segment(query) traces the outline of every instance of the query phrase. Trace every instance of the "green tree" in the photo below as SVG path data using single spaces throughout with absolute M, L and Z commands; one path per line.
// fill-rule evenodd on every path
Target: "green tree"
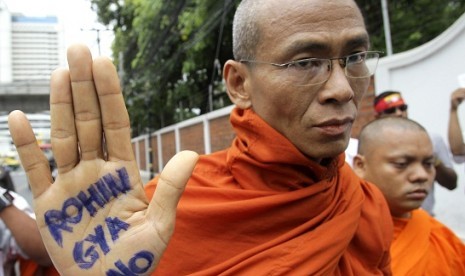
M 398 0 L 394 1 L 387 1 L 390 21 L 391 36 L 393 52 L 398 53 L 417 47 L 435 38 L 456 21 L 465 11 L 465 1 L 461 0 Z M 370 34 L 373 49 L 386 51 L 386 46 L 382 13 L 381 0 L 356 0 L 365 16 L 367 28 Z
M 159 128 L 206 112 L 210 111 L 209 91 L 211 91 L 213 107 L 217 108 L 230 104 L 221 82 L 221 64 L 232 56 L 231 43 L 231 22 L 236 1 L 192 0 L 173 1 L 151 0 L 128 0 L 115 2 L 107 0 L 91 0 L 101 23 L 113 26 L 115 37 L 113 48 L 115 63 L 121 70 L 122 85 L 130 114 L 135 135 Z

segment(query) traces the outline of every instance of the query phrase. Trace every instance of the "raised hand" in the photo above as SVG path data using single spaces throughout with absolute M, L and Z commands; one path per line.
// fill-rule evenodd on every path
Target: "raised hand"
M 461 103 L 465 98 L 465 88 L 458 88 L 452 93 L 451 98 L 451 108 L 452 110 L 456 110 Z
M 198 158 L 197 154 L 192 152 L 181 152 L 169 162 L 162 173 L 154 198 L 148 203 L 131 147 L 129 118 L 120 89 L 116 69 L 108 58 L 92 59 L 89 49 L 82 45 L 73 45 L 68 50 L 69 69 L 59 69 L 52 73 L 50 102 L 51 108 L 51 137 L 52 147 L 59 174 L 53 182 L 47 160 L 39 148 L 29 123 L 21 111 L 13 111 L 9 117 L 10 131 L 32 189 L 37 222 L 44 242 L 56 268 L 63 275 L 142 275 L 151 273 L 159 261 L 173 232 L 176 206 Z

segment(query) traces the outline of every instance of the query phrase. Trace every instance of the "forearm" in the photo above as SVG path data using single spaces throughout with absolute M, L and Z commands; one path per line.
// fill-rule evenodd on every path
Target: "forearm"
M 453 155 L 465 155 L 465 146 L 458 116 L 457 109 L 451 109 L 450 114 L 448 132 L 448 138 L 451 151 Z
M 435 180 L 442 186 L 450 190 L 456 189 L 457 185 L 457 175 L 453 169 L 451 168 L 446 167 L 441 161 L 436 167 L 436 175 Z
M 12 234 L 18 245 L 26 255 L 41 265 L 47 266 L 52 264 L 49 256 L 43 243 L 35 220 L 25 213 L 17 208 L 13 205 L 7 207 L 0 212 L 0 217 Z

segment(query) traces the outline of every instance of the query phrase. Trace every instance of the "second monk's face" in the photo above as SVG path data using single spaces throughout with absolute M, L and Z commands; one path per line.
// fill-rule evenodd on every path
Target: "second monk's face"
M 427 132 L 415 130 L 386 129 L 381 132 L 383 139 L 378 140 L 372 144 L 365 157 L 364 174 L 362 177 L 378 186 L 383 193 L 387 201 L 393 216 L 398 217 L 406 217 L 410 211 L 420 207 L 430 190 L 435 177 L 434 160 L 432 144 Z

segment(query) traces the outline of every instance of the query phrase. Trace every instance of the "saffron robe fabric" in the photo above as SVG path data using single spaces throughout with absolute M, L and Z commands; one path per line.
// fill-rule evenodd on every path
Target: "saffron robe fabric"
M 31 260 L 20 258 L 19 261 L 19 265 L 20 275 L 23 276 L 60 276 L 60 275 L 54 266 L 44 267 Z
M 455 275 L 453 276 L 465 275 L 465 246 L 461 240 L 449 229 L 423 210 L 419 209 L 412 211 L 410 219 L 393 218 L 394 226 L 394 240 L 391 247 L 392 269 L 393 275 L 409 276 L 422 275 L 440 276 Z
M 230 148 L 213 154 L 201 157 L 179 203 L 174 234 L 154 275 L 345 275 L 390 275 L 390 259 L 389 250 L 392 237 L 392 220 L 383 196 L 376 187 L 358 178 L 344 161 L 344 153 L 330 161 L 328 167 L 321 166 L 305 156 L 288 140 L 266 123 L 251 110 L 236 109 L 231 113 L 231 122 L 237 135 Z M 146 185 L 147 196 L 151 198 L 155 189 L 157 178 Z

